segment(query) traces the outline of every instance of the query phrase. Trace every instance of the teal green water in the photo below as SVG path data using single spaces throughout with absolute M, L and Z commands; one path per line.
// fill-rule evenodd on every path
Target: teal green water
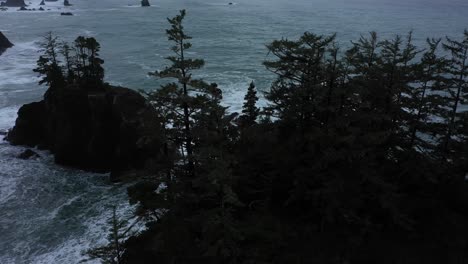
M 337 33 L 341 45 L 346 46 L 360 35 L 375 30 L 383 37 L 392 37 L 395 33 L 404 34 L 413 29 L 416 43 L 423 44 L 425 37 L 461 36 L 463 29 L 468 28 L 468 1 L 456 0 L 218 0 L 150 0 L 153 6 L 149 8 L 140 8 L 137 0 L 71 0 L 73 7 L 58 9 L 59 3 L 49 4 L 50 11 L 40 12 L 17 12 L 11 9 L 0 13 L 0 31 L 4 32 L 16 46 L 0 56 L 0 130 L 5 130 L 13 125 L 16 111 L 20 104 L 40 99 L 45 88 L 37 85 L 37 78 L 32 70 L 38 55 L 37 42 L 45 32 L 52 31 L 69 42 L 79 35 L 95 36 L 101 44 L 108 82 L 137 89 L 157 89 L 159 81 L 147 76 L 147 72 L 164 68 L 164 57 L 169 54 L 169 44 L 165 38 L 166 17 L 176 15 L 179 9 L 187 9 L 186 30 L 193 38 L 193 48 L 188 55 L 206 59 L 206 68 L 194 74 L 210 82 L 217 82 L 224 93 L 224 103 L 236 111 L 241 106 L 244 93 L 250 81 L 254 81 L 261 90 L 267 90 L 274 77 L 262 67 L 262 61 L 269 58 L 265 45 L 275 39 L 283 37 L 296 38 L 305 31 L 327 34 Z M 105 175 L 91 174 L 55 166 L 47 153 L 42 152 L 42 158 L 32 161 L 20 161 L 14 157 L 23 149 L 2 143 L 0 147 L 0 263 L 77 263 L 81 258 L 81 251 L 89 247 L 103 242 L 102 231 L 106 228 L 105 221 L 111 204 L 119 204 L 123 215 L 132 212 L 126 201 L 125 187 L 108 185 Z M 73 12 L 75 16 L 59 16 L 65 10 Z M 32 7 L 37 7 L 40 0 L 32 0 Z M 228 5 L 228 1 L 234 1 L 233 5 Z

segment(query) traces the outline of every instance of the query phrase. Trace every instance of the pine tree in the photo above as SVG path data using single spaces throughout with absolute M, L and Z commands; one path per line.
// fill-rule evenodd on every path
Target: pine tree
M 418 85 L 411 90 L 408 98 L 409 102 L 408 107 L 412 116 L 409 124 L 410 130 L 409 137 L 409 148 L 417 147 L 421 151 L 429 151 L 430 142 L 417 136 L 419 132 L 427 135 L 430 133 L 436 133 L 430 120 L 431 116 L 437 115 L 438 109 L 442 98 L 438 95 L 437 91 L 443 90 L 444 78 L 443 74 L 445 73 L 446 61 L 443 57 L 438 56 L 437 52 L 442 39 L 427 39 L 426 42 L 428 47 L 414 71 L 416 72 Z
M 101 259 L 103 264 L 119 264 L 123 263 L 122 258 L 125 250 L 123 245 L 125 241 L 131 235 L 128 233 L 130 230 L 136 222 L 131 226 L 127 227 L 128 223 L 127 221 L 121 220 L 118 217 L 116 213 L 116 207 L 113 207 L 112 216 L 109 218 L 108 223 L 110 225 L 108 237 L 108 244 L 104 246 L 98 247 L 87 251 L 86 253 L 90 258 L 90 260 L 95 259 Z
M 266 94 L 267 99 L 272 103 L 270 109 L 276 117 L 286 120 L 295 120 L 299 130 L 303 131 L 312 124 L 322 125 L 325 110 L 322 106 L 326 99 L 323 87 L 328 81 L 326 72 L 326 67 L 324 62 L 331 46 L 335 39 L 335 35 L 327 36 L 320 36 L 306 32 L 298 41 L 282 40 L 273 42 L 267 46 L 270 53 L 274 55 L 277 59 L 276 61 L 265 61 L 264 64 L 268 69 L 278 75 L 278 77 L 271 87 L 271 91 Z
M 443 44 L 444 49 L 450 52 L 452 56 L 448 71 L 451 75 L 450 84 L 448 91 L 451 99 L 451 109 L 448 117 L 447 128 L 443 143 L 442 150 L 445 155 L 449 155 L 453 148 L 451 144 L 454 140 L 454 137 L 458 137 L 458 131 L 460 126 L 459 117 L 459 108 L 462 102 L 468 99 L 467 97 L 468 91 L 467 79 L 468 75 L 468 31 L 465 29 L 463 40 L 461 41 L 454 40 L 448 37 L 446 39 L 446 43 Z
M 74 42 L 76 57 L 75 70 L 79 75 L 80 79 L 84 86 L 95 89 L 100 87 L 103 83 L 104 75 L 104 70 L 102 65 L 105 61 L 99 58 L 100 45 L 93 37 L 87 38 L 88 37 L 79 36 Z
M 152 100 L 157 103 L 156 107 L 168 117 L 170 118 L 171 125 L 176 128 L 180 126 L 184 129 L 181 133 L 175 132 L 172 137 L 178 144 L 182 143 L 182 152 L 186 157 L 186 171 L 188 176 L 195 177 L 195 164 L 193 150 L 193 138 L 191 126 L 192 121 L 191 117 L 203 104 L 204 100 L 203 96 L 194 95 L 193 93 L 205 93 L 209 85 L 200 80 L 196 80 L 192 78 L 192 71 L 202 68 L 205 62 L 201 59 L 190 59 L 185 56 L 186 51 L 192 47 L 192 44 L 188 41 L 192 38 L 184 33 L 183 21 L 186 14 L 185 10 L 181 10 L 179 15 L 173 18 L 167 19 L 172 28 L 166 30 L 168 40 L 174 43 L 171 49 L 175 55 L 165 58 L 173 64 L 160 72 L 151 73 L 149 74 L 163 78 L 173 78 L 177 79 L 178 83 L 172 83 L 165 85 L 158 91 L 151 95 Z
M 37 62 L 37 67 L 32 71 L 39 73 L 42 78 L 39 82 L 40 85 L 45 84 L 49 85 L 49 87 L 63 87 L 65 81 L 62 70 L 60 64 L 59 55 L 59 51 L 61 47 L 58 37 L 54 36 L 52 32 L 48 32 L 44 37 L 43 42 L 40 43 L 41 51 L 44 53 L 39 58 Z
M 246 122 L 244 123 L 249 126 L 255 123 L 259 115 L 260 111 L 260 109 L 256 107 L 256 104 L 259 98 L 256 96 L 257 92 L 256 91 L 254 82 L 252 81 L 249 86 L 248 90 L 244 98 L 244 102 L 242 110 L 242 117 L 241 115 L 242 122 Z
M 76 64 L 75 59 L 72 53 L 73 50 L 67 42 L 62 42 L 60 52 L 62 55 L 65 61 L 65 65 L 66 79 L 68 83 L 72 83 L 75 79 L 75 66 L 76 68 L 75 62 Z

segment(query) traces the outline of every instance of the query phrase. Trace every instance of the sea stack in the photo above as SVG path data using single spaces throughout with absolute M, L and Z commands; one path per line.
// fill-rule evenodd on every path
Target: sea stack
M 91 87 L 82 87 L 70 86 L 60 87 L 64 93 L 57 93 L 49 89 L 45 94 L 43 100 L 23 105 L 18 112 L 18 116 L 14 128 L 9 131 L 6 138 L 12 145 L 22 145 L 51 150 L 54 155 L 56 163 L 86 170 L 100 172 L 106 172 L 110 171 L 112 180 L 116 180 L 125 175 L 127 171 L 142 170 L 153 160 L 157 160 L 163 149 L 163 142 L 159 139 L 163 133 L 161 120 L 155 118 L 158 114 L 142 95 L 131 89 L 106 85 L 101 91 L 93 91 Z M 26 158 L 30 154 L 26 153 Z
M 150 5 L 149 0 L 142 0 L 141 3 L 142 7 L 149 7 Z
M 2 32 L 0 32 L 0 55 L 9 48 L 13 47 L 13 44 L 4 36 Z
M 2 2 L 1 1 L 0 6 L 9 7 L 23 7 L 27 5 L 25 4 L 24 0 L 6 0 L 6 2 Z

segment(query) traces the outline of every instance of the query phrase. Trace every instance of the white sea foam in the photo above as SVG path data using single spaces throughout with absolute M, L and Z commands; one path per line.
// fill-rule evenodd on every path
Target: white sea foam
M 111 206 L 118 206 L 118 216 L 127 219 L 133 215 L 133 207 L 128 205 L 128 200 L 125 190 L 127 186 L 109 184 L 107 180 L 108 175 L 88 173 L 77 170 L 72 170 L 55 165 L 52 157 L 48 151 L 35 150 L 42 157 L 31 160 L 21 160 L 16 157 L 26 148 L 12 146 L 2 140 L 4 136 L 0 136 L 0 209 L 2 213 L 0 217 L 0 231 L 2 235 L 0 242 L 0 263 L 4 264 L 17 263 L 42 263 L 46 264 L 71 263 L 77 263 L 87 258 L 83 253 L 90 248 L 105 244 L 108 228 L 107 220 L 111 214 Z M 0 130 L 4 130 L 13 126 L 18 106 L 0 108 Z M 98 259 L 87 263 L 99 263 Z
M 18 106 L 10 106 L 12 107 L 8 107 L 2 108 L 0 110 L 0 132 L 3 132 L 7 130 L 13 126 L 16 118 L 17 116 L 17 112 L 19 108 Z M 1 140 L 0 138 L 0 142 L 2 142 Z
M 37 58 L 37 52 L 39 51 L 39 47 L 37 46 L 37 42 L 33 41 L 34 42 L 17 43 L 11 48 L 6 51 L 0 58 L 0 89 L 2 86 L 6 87 L 9 85 L 28 84 L 37 82 L 38 78 L 37 76 L 32 70 L 35 66 Z

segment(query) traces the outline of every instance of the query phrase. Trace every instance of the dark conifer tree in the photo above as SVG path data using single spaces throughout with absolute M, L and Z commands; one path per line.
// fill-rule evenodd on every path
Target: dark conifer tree
M 79 75 L 81 80 L 85 86 L 90 86 L 90 88 L 98 88 L 102 85 L 104 77 L 104 70 L 102 66 L 104 62 L 100 57 L 99 59 L 100 44 L 92 37 L 88 38 L 86 37 L 80 36 L 74 41 L 76 57 L 77 59 L 75 65 L 76 71 Z
M 260 109 L 256 107 L 256 104 L 259 98 L 257 97 L 257 93 L 254 82 L 252 81 L 249 86 L 248 90 L 244 98 L 244 102 L 242 110 L 241 121 L 245 124 L 249 126 L 255 123 L 256 122 L 260 112 Z
M 37 62 L 37 68 L 34 69 L 34 72 L 41 74 L 42 78 L 39 82 L 39 84 L 46 84 L 55 88 L 59 87 L 63 87 L 65 82 L 62 70 L 60 64 L 60 57 L 59 59 L 61 45 L 57 37 L 52 34 L 52 32 L 48 32 L 44 37 L 44 41 L 40 44 L 43 55 L 40 56 Z
M 92 259 L 100 259 L 103 264 L 123 264 L 122 257 L 125 251 L 124 244 L 125 240 L 129 238 L 132 235 L 129 232 L 135 223 L 129 226 L 127 221 L 123 220 L 118 217 L 116 211 L 115 206 L 112 211 L 112 215 L 108 220 L 109 227 L 109 232 L 107 238 L 109 244 L 89 250 L 85 253 Z
M 441 125 L 430 120 L 437 116 L 440 109 L 440 104 L 445 105 L 444 99 L 437 93 L 444 89 L 445 80 L 444 76 L 446 65 L 446 60 L 437 54 L 438 48 L 440 47 L 441 39 L 426 39 L 427 49 L 422 56 L 421 60 L 416 66 L 414 71 L 417 76 L 417 84 L 409 93 L 407 107 L 411 116 L 409 124 L 409 148 L 415 147 L 420 151 L 426 152 L 431 150 L 433 144 L 429 141 L 422 138 L 418 133 L 427 137 L 432 135 L 440 135 L 437 128 Z M 432 141 L 437 141 L 437 137 L 433 137 Z
M 171 26 L 166 32 L 168 36 L 168 40 L 174 43 L 171 49 L 175 55 L 165 58 L 173 64 L 161 72 L 149 73 L 160 78 L 173 78 L 177 79 L 177 83 L 171 83 L 164 86 L 157 92 L 152 95 L 153 100 L 159 103 L 158 108 L 166 110 L 167 116 L 171 118 L 172 125 L 176 126 L 182 126 L 184 131 L 172 137 L 179 143 L 183 143 L 183 152 L 186 156 L 186 167 L 187 175 L 194 177 L 195 173 L 195 164 L 193 152 L 193 137 L 191 129 L 191 116 L 200 108 L 203 103 L 202 97 L 193 96 L 192 92 L 204 92 L 204 88 L 209 87 L 201 81 L 192 79 L 192 71 L 202 68 L 205 62 L 201 59 L 191 59 L 186 57 L 185 52 L 193 46 L 189 41 L 191 37 L 185 34 L 182 22 L 186 14 L 185 10 L 181 10 L 179 15 L 168 20 Z
M 64 42 L 61 45 L 61 49 L 60 51 L 65 61 L 65 66 L 66 78 L 68 83 L 73 83 L 73 82 L 75 78 L 75 70 L 76 64 L 75 66 L 76 60 L 75 62 L 76 59 L 72 53 L 73 50 L 68 43 Z
M 459 114 L 461 104 L 468 99 L 468 87 L 467 83 L 468 75 L 468 31 L 465 29 L 463 39 L 460 41 L 454 40 L 448 37 L 443 45 L 444 48 L 451 53 L 451 59 L 448 70 L 451 76 L 448 91 L 451 100 L 450 109 L 448 116 L 447 129 L 444 137 L 442 149 L 443 152 L 447 158 L 452 156 L 451 152 L 454 151 L 454 147 L 451 142 L 458 141 L 454 139 L 459 137 L 458 132 L 462 124 L 460 123 L 461 119 Z

